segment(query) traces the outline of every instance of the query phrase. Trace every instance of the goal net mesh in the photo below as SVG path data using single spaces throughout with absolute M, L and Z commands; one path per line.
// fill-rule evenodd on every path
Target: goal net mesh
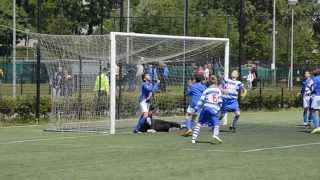
M 109 58 L 109 49 L 110 41 L 108 35 L 94 36 L 51 35 L 41 34 L 32 34 L 32 38 L 37 39 L 40 53 L 41 62 L 45 64 L 49 75 L 51 89 L 52 107 L 52 112 L 50 118 L 50 122 L 47 130 L 56 131 L 107 131 L 109 126 L 108 122 L 109 104 L 109 87 L 106 87 L 109 80 L 105 78 L 110 71 Z M 98 76 L 105 73 L 105 76 Z
M 110 35 L 81 36 L 75 35 L 58 35 L 32 34 L 32 38 L 37 39 L 41 60 L 46 66 L 50 79 L 52 99 L 52 112 L 47 130 L 54 131 L 82 131 L 95 132 L 100 131 L 109 132 L 112 119 L 110 108 L 115 112 L 115 129 L 117 133 L 131 132 L 135 126 L 141 113 L 138 100 L 140 95 L 142 82 L 141 77 L 142 73 L 148 73 L 154 82 L 160 79 L 160 90 L 153 95 L 152 105 L 155 109 L 153 115 L 159 119 L 170 121 L 183 121 L 189 99 L 185 94 L 188 83 L 194 79 L 195 74 L 201 74 L 206 78 L 208 74 L 223 77 L 225 72 L 226 40 L 203 38 L 197 38 L 173 36 L 149 35 L 120 33 L 116 34 L 113 40 L 115 44 L 115 66 L 111 67 L 111 42 Z M 111 83 L 110 75 L 111 68 L 115 69 L 115 84 Z M 113 84 L 116 90 L 114 94 L 110 94 L 110 88 Z M 115 98 L 115 107 L 110 107 L 111 98 Z
M 132 33 L 131 34 L 123 33 L 116 33 L 114 38 L 116 50 L 116 54 L 115 59 L 118 72 L 116 72 L 116 94 L 115 128 L 116 132 L 121 132 L 122 130 L 131 131 L 135 126 L 141 114 L 138 101 L 141 91 L 142 82 L 141 75 L 144 73 L 149 73 L 153 83 L 160 79 L 160 90 L 153 95 L 153 99 L 151 103 L 154 108 L 153 116 L 163 120 L 179 122 L 184 120 L 184 115 L 189 102 L 189 98 L 185 96 L 188 83 L 193 80 L 196 74 L 201 74 L 206 78 L 210 75 L 215 75 L 221 78 L 225 72 L 225 52 L 226 42 L 225 40 L 185 37 L 180 37 L 156 35 L 144 35 Z

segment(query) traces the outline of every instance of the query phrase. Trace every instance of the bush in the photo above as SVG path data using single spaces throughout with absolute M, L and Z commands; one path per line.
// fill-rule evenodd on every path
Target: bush
M 301 107 L 301 98 L 298 94 L 298 91 L 284 91 L 283 96 L 282 95 L 281 90 L 262 90 L 261 96 L 258 90 L 250 91 L 246 97 L 241 99 L 241 110 L 277 110 L 281 108 Z M 35 97 L 31 96 L 20 96 L 15 100 L 10 97 L 0 97 L 0 121 L 7 122 L 17 122 L 22 123 L 35 122 Z M 78 96 L 70 96 L 67 100 L 62 98 L 55 102 L 55 107 L 59 112 L 59 108 L 66 112 L 76 112 L 80 110 L 83 112 L 96 112 L 102 109 L 109 109 L 109 99 L 106 97 L 102 97 L 98 103 L 97 97 L 91 94 L 83 94 L 80 102 Z M 159 93 L 154 95 L 154 105 L 159 115 L 183 115 L 185 106 L 183 95 L 174 91 L 167 93 Z M 132 117 L 139 111 L 137 94 L 123 93 L 121 99 L 119 117 L 122 118 Z M 42 120 L 47 119 L 50 112 L 52 112 L 52 104 L 50 96 L 42 96 L 40 104 L 40 112 Z M 189 98 L 187 98 L 187 102 L 189 102 Z M 116 102 L 119 102 L 118 98 Z
M 5 117 L 2 117 L 6 119 L 13 115 L 15 107 L 15 102 L 12 98 L 8 97 L 0 97 L 0 114 L 1 114 Z
M 36 112 L 35 103 L 35 97 L 31 96 L 20 96 L 15 99 L 11 97 L 0 97 L 0 121 L 12 123 L 18 122 L 19 123 L 24 123 L 35 122 L 35 110 Z M 41 119 L 43 120 L 48 118 L 49 111 L 50 113 L 51 111 L 51 100 L 49 97 L 43 96 L 40 100 L 40 111 Z

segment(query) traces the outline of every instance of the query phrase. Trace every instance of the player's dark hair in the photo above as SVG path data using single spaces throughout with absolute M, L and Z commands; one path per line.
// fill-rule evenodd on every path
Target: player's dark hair
M 311 71 L 307 69 L 305 71 L 304 69 L 304 74 L 307 72 L 311 73 Z
M 218 80 L 216 76 L 212 75 L 211 75 L 208 80 L 208 82 L 207 82 L 209 86 L 213 85 L 217 85 L 218 84 Z
M 318 68 L 316 69 L 315 69 L 313 73 L 315 75 L 313 76 L 317 76 L 320 75 L 320 69 Z
M 202 75 L 197 75 L 199 74 L 195 75 L 195 80 L 197 83 L 202 82 L 204 78 L 203 77 Z

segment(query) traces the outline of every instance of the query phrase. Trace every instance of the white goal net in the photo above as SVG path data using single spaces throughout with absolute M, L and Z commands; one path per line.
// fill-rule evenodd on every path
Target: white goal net
M 34 34 L 34 38 L 37 38 L 41 56 L 41 61 L 46 64 L 52 84 L 52 95 L 53 109 L 48 130 L 59 131 L 102 131 L 110 133 L 132 132 L 141 114 L 138 101 L 142 85 L 141 77 L 142 73 L 148 73 L 154 82 L 160 79 L 160 90 L 154 94 L 152 104 L 155 109 L 153 114 L 163 120 L 172 121 L 183 121 L 186 108 L 189 100 L 185 93 L 189 81 L 193 80 L 195 74 L 201 74 L 205 76 L 212 74 L 221 78 L 229 73 L 229 40 L 225 38 L 213 38 L 146 34 L 113 32 L 108 35 L 86 36 L 62 36 L 56 35 Z

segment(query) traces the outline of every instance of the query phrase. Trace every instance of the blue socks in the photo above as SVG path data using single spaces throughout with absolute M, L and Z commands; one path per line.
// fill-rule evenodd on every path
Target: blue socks
M 145 122 L 145 119 L 143 113 L 140 117 L 140 118 L 136 126 L 135 131 L 140 131 L 143 126 Z
M 304 126 L 305 125 L 309 124 L 308 123 L 308 110 L 304 110 L 303 115 Z
M 238 121 L 240 116 L 235 116 L 232 124 L 232 127 L 235 128 L 237 127 Z
M 312 112 L 312 116 L 313 124 L 314 128 L 318 128 L 319 126 L 318 112 L 317 111 L 313 111 L 315 112 Z
M 188 130 L 193 128 L 193 124 L 192 119 L 187 119 L 185 123 L 186 123 L 186 126 Z

